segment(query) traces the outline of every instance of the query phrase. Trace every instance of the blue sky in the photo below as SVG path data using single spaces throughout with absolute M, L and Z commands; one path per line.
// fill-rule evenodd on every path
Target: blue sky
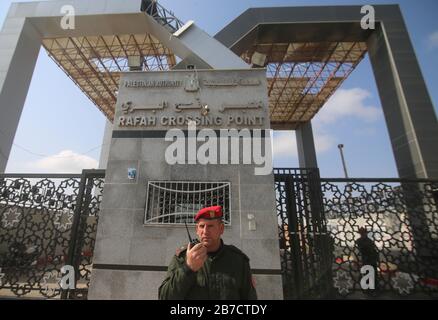
M 100 153 L 105 122 L 105 118 L 86 97 L 47 56 L 44 50 L 41 50 L 8 163 L 6 172 L 79 172 L 81 168 L 97 166 Z M 340 142 L 345 145 L 344 149 L 349 175 L 353 177 L 397 177 L 397 172 L 374 78 L 368 58 L 365 58 L 313 121 L 319 167 L 323 177 L 339 177 L 343 175 L 341 162 L 337 146 Z M 429 92 L 436 110 L 438 101 L 438 63 L 436 58 L 438 54 L 438 20 L 435 16 L 438 11 L 438 4 L 437 0 L 375 1 L 324 1 L 224 0 L 220 1 L 202 0 L 163 0 L 159 2 L 171 10 L 183 21 L 193 20 L 209 34 L 214 35 L 249 7 L 282 6 L 335 5 L 396 3 L 400 4 Z M 298 162 L 294 133 L 276 132 L 274 143 L 274 167 L 298 167 Z M 11 0 L 1 0 L 0 5 L 0 24 L 2 24 L 10 4 Z

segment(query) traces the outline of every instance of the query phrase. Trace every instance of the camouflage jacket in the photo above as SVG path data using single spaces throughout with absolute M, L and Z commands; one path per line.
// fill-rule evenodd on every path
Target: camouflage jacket
M 231 245 L 222 245 L 221 249 L 213 256 L 209 256 L 201 269 L 194 273 L 185 263 L 186 253 L 186 248 L 181 248 L 173 258 L 168 268 L 167 275 L 159 289 L 159 299 L 163 300 L 168 299 L 206 300 L 210 299 L 219 300 L 227 299 L 234 300 L 253 300 L 257 299 L 256 291 L 253 285 L 249 262 L 249 258 L 241 251 L 237 248 Z

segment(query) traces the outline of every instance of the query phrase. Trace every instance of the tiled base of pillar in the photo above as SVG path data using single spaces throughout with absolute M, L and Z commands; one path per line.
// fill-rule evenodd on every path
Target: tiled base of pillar
M 93 300 L 154 300 L 158 299 L 158 289 L 165 277 L 166 272 L 162 271 L 143 271 L 121 270 L 93 269 L 88 299 Z M 255 274 L 254 278 L 258 295 L 258 299 L 267 300 L 279 300 L 283 299 L 281 275 L 275 275 Z

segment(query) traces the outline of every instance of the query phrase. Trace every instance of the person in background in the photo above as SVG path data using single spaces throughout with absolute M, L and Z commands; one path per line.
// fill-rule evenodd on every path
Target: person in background
M 377 269 L 379 262 L 379 255 L 377 247 L 375 245 L 374 241 L 369 238 L 367 229 L 362 226 L 359 230 L 360 238 L 355 241 L 361 256 L 362 266 L 366 265 L 370 265 L 374 268 L 375 282 L 375 289 L 379 288 L 378 287 L 378 280 L 377 282 L 378 276 Z

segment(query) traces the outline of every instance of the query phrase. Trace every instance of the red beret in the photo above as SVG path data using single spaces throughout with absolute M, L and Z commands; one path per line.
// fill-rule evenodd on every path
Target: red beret
M 222 212 L 222 207 L 220 206 L 212 206 L 210 207 L 202 208 L 196 215 L 194 219 L 196 221 L 195 222 L 202 218 L 203 219 L 211 220 L 215 219 L 219 219 L 222 218 L 223 213 Z

